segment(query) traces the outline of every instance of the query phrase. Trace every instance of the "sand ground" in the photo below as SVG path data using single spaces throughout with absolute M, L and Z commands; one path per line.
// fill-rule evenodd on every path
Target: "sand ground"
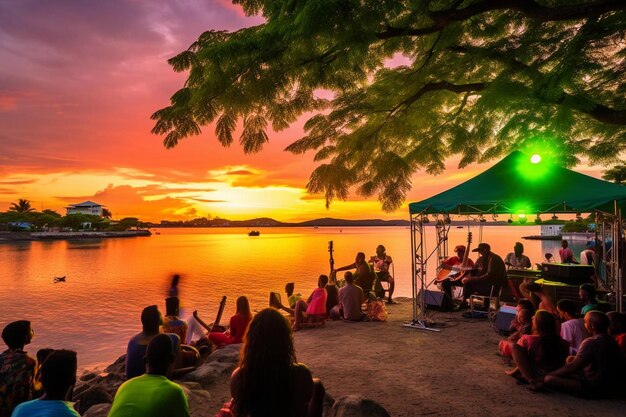
M 586 400 L 559 393 L 533 393 L 503 372 L 511 367 L 496 354 L 498 341 L 502 338 L 492 328 L 488 320 L 465 320 L 460 313 L 428 312 L 429 317 L 443 326 L 438 333 L 403 327 L 402 323 L 412 318 L 412 300 L 404 299 L 400 304 L 388 306 L 389 317 L 387 322 L 364 322 L 358 323 L 328 322 L 324 328 L 308 329 L 296 333 L 295 340 L 298 361 L 308 365 L 314 376 L 322 380 L 328 393 L 335 398 L 351 394 L 360 394 L 381 403 L 394 417 L 413 416 L 521 416 L 587 416 L 591 415 L 612 416 L 626 416 L 626 399 L 612 400 Z M 217 405 L 229 398 L 228 383 L 225 379 L 211 390 L 213 404 Z

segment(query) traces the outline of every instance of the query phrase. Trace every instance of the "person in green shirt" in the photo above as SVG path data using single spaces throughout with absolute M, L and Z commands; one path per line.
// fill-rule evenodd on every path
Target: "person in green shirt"
M 173 343 L 169 334 L 159 334 L 150 341 L 146 354 L 147 373 L 129 380 L 120 386 L 116 394 L 108 417 L 190 417 L 188 402 L 181 386 L 168 379 L 172 372 L 178 346 Z

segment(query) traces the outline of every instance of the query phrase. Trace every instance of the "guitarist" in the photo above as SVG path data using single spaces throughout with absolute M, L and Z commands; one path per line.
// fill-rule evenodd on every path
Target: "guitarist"
M 456 255 L 448 258 L 443 262 L 443 264 L 450 267 L 457 267 L 462 265 L 465 260 L 465 267 L 472 268 L 474 267 L 474 262 L 466 256 L 466 245 L 458 245 L 453 249 Z M 451 274 L 447 276 L 447 278 L 441 281 L 441 286 L 443 291 L 446 295 L 446 302 L 448 307 L 452 308 L 452 286 L 463 286 L 461 281 L 467 272 L 461 272 L 455 275 Z

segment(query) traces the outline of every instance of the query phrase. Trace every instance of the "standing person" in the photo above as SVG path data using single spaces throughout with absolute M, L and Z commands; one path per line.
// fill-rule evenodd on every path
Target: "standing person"
M 325 287 L 328 282 L 328 276 L 324 275 L 320 275 L 318 279 L 318 288 L 315 289 L 309 297 L 306 302 L 301 300 L 297 302 L 294 314 L 295 321 L 294 319 L 293 329 L 297 331 L 309 316 L 326 316 L 326 305 L 327 295 Z
M 320 381 L 313 378 L 306 366 L 297 362 L 293 342 L 292 332 L 286 319 L 275 309 L 267 308 L 258 313 L 251 322 L 241 353 L 239 367 L 232 373 L 230 385 L 233 400 L 229 410 L 233 417 L 321 417 L 324 388 Z
M 359 286 L 355 285 L 353 275 L 350 271 L 346 271 L 344 277 L 346 285 L 339 290 L 339 304 L 335 307 L 331 313 L 331 318 L 333 317 L 342 318 L 349 321 L 360 321 L 365 317 L 361 309 L 364 299 L 364 292 Z
M 507 280 L 506 269 L 504 262 L 500 256 L 492 252 L 489 244 L 485 243 L 481 243 L 471 252 L 477 252 L 482 256 L 477 263 L 480 268 L 477 276 L 472 276 L 464 277 L 461 281 L 463 288 L 463 300 L 459 308 L 468 308 L 467 300 L 471 294 L 476 293 L 488 295 L 493 288 L 494 293 L 499 293 L 501 287 L 506 284 Z
M 170 297 L 179 297 L 179 291 L 178 286 L 180 278 L 180 275 L 176 274 L 172 276 L 172 280 L 171 283 L 167 296 Z
M 162 317 L 156 305 L 152 305 L 144 308 L 141 315 L 142 331 L 131 338 L 128 344 L 127 348 L 126 363 L 125 365 L 127 380 L 143 374 L 146 372 L 144 359 L 147 347 L 151 340 L 160 333 L 160 326 L 162 323 Z
M 119 387 L 116 394 L 108 417 L 190 417 L 189 408 L 187 399 L 181 386 L 168 379 L 172 372 L 177 354 L 177 347 L 169 336 L 165 334 L 159 334 L 150 341 L 146 353 L 146 362 L 147 372 L 140 376 L 128 380 Z
M 242 343 L 245 334 L 249 324 L 252 319 L 252 315 L 247 297 L 243 296 L 239 296 L 236 302 L 236 314 L 230 318 L 230 322 L 229 329 L 224 332 L 210 332 L 208 336 L 211 341 L 219 348 L 232 344 L 237 344 Z M 197 312 L 194 312 L 194 317 L 209 331 L 211 330 L 206 324 L 197 317 Z
M 16 406 L 21 403 L 32 399 L 32 395 L 34 387 L 34 380 L 37 363 L 35 359 L 28 355 L 24 349 L 25 345 L 30 343 L 34 335 L 30 322 L 25 320 L 21 320 L 10 323 L 6 325 L 2 332 L 2 338 L 8 349 L 0 354 L 0 417 L 9 417 Z
M 355 284 L 359 286 L 363 289 L 366 294 L 372 291 L 373 287 L 374 276 L 366 260 L 365 253 L 361 252 L 358 252 L 355 258 L 355 262 L 351 264 L 333 270 L 333 272 L 345 271 L 347 270 L 356 269 L 354 276 L 354 280 Z
M 560 331 L 561 338 L 562 338 L 568 342 L 570 346 L 570 354 L 575 355 L 577 352 L 583 340 L 590 336 L 589 335 L 585 327 L 583 318 L 578 317 L 576 305 L 571 300 L 563 299 L 558 301 L 557 308 L 559 315 L 562 321 Z
M 572 263 L 576 264 L 578 263 L 575 258 L 573 252 L 568 246 L 568 241 L 566 240 L 562 240 L 561 245 L 561 249 L 559 249 L 559 255 L 562 263 L 566 264 L 567 263 Z
M 385 247 L 382 245 L 378 245 L 376 249 L 376 254 L 370 258 L 370 263 L 372 263 L 374 267 L 374 271 L 379 282 L 389 282 L 389 288 L 388 303 L 392 305 L 393 301 L 392 297 L 395 287 L 394 276 L 390 274 L 389 270 L 390 266 L 393 262 L 391 256 L 387 255 Z
M 77 361 L 76 352 L 67 350 L 55 350 L 50 353 L 41 366 L 41 380 L 44 390 L 44 394 L 41 398 L 23 403 L 17 406 L 11 417 L 80 417 L 78 413 L 74 410 L 71 401 L 73 388 L 76 381 Z
M 581 394 L 588 397 L 599 397 L 610 396 L 617 393 L 622 388 L 620 382 L 624 372 L 624 359 L 615 340 L 607 334 L 609 324 L 609 320 L 605 313 L 597 311 L 590 311 L 584 317 L 585 326 L 591 336 L 583 341 L 575 357 L 562 367 L 546 375 L 544 381 L 546 386 L 556 389 L 573 393 Z

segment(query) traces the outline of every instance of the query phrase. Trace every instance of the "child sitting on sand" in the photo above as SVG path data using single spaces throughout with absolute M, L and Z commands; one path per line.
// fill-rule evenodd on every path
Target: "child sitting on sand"
M 502 356 L 511 357 L 511 345 L 517 343 L 522 336 L 532 334 L 532 323 L 533 311 L 526 309 L 518 309 L 516 316 L 516 321 L 518 325 L 517 329 L 506 339 L 499 342 L 499 352 Z

